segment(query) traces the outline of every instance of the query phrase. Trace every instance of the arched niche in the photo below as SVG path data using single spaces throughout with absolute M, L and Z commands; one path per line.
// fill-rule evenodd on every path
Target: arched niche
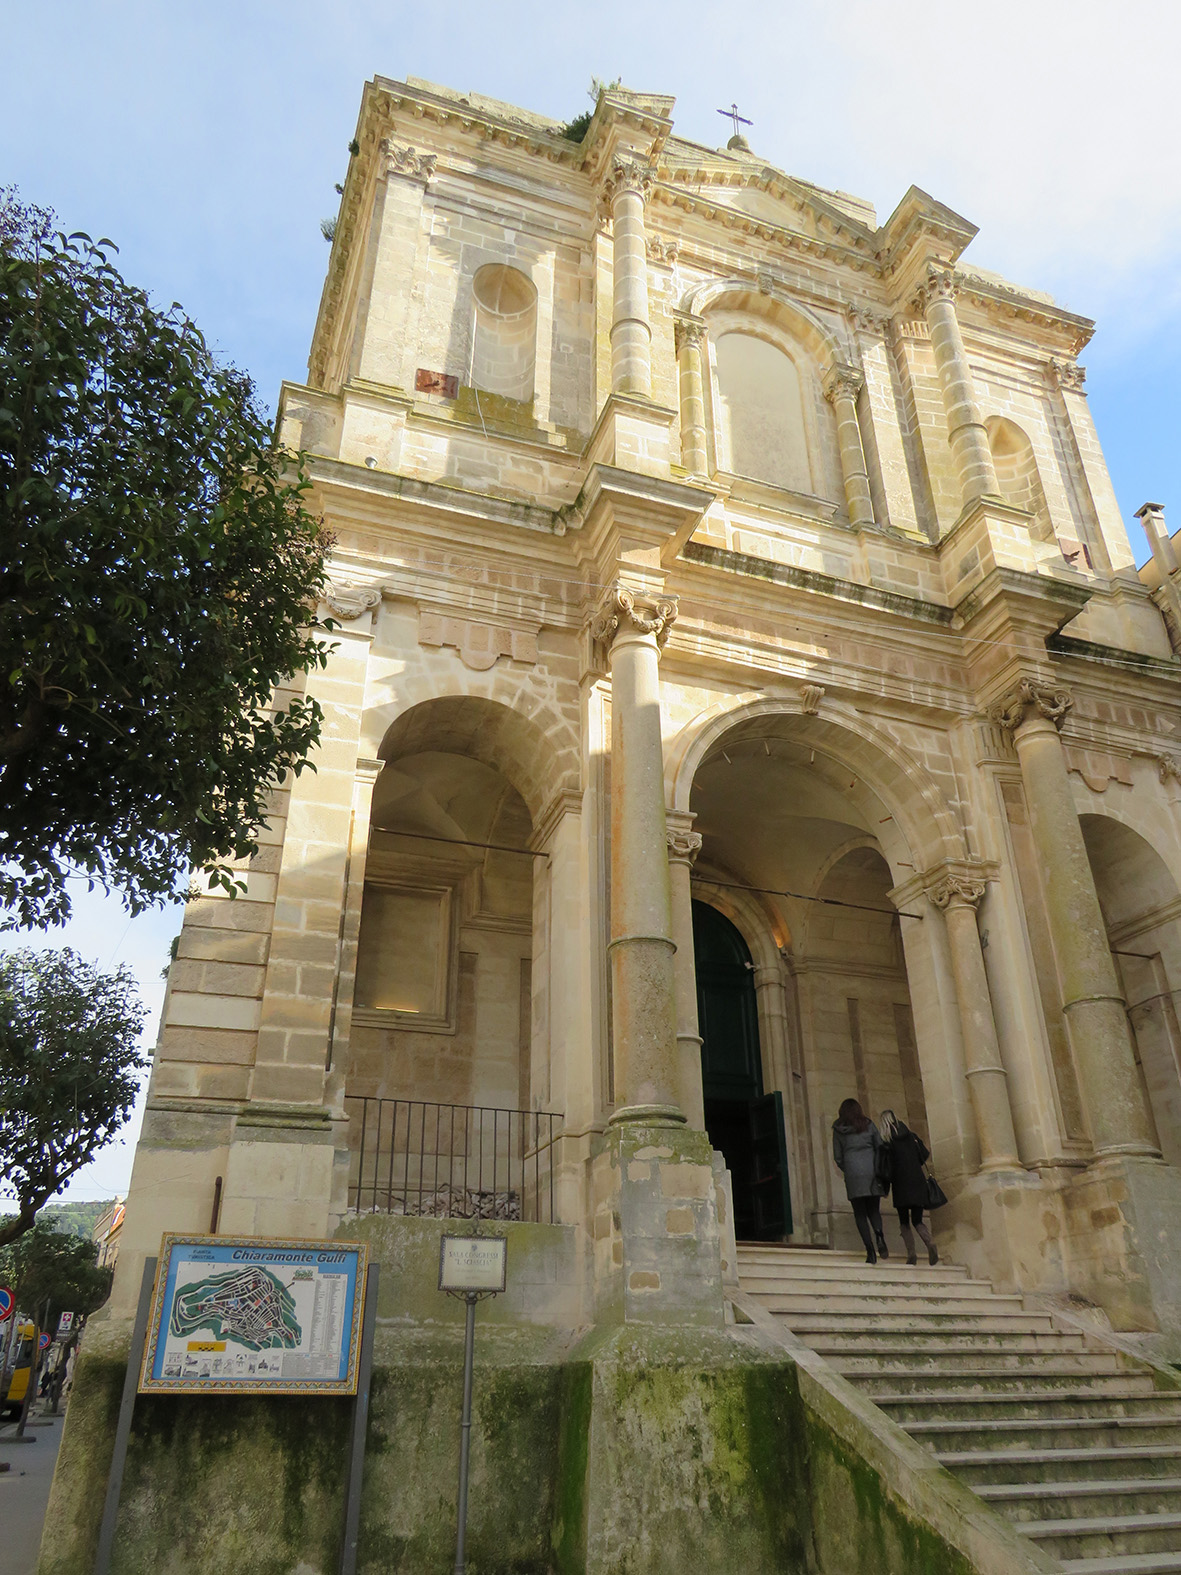
M 1113 957 L 1124 990 L 1136 1056 L 1164 1158 L 1170 1163 L 1181 1166 L 1181 1025 L 1178 1008 L 1181 983 L 1181 892 L 1163 859 L 1142 835 L 1123 823 L 1105 815 L 1083 814 L 1080 819 Z
M 752 332 L 728 329 L 713 340 L 718 394 L 719 468 L 796 492 L 808 494 L 815 492 L 799 375 L 795 361 L 779 346 Z
M 1011 504 L 1026 511 L 1033 517 L 1031 530 L 1039 540 L 1054 541 L 1054 531 L 1032 444 L 1026 433 L 1013 421 L 1004 417 L 990 416 L 985 424 L 1001 495 Z
M 519 270 L 505 264 L 486 264 L 475 272 L 472 289 L 475 317 L 471 380 L 476 389 L 526 404 L 533 398 L 536 361 L 538 291 L 531 280 Z

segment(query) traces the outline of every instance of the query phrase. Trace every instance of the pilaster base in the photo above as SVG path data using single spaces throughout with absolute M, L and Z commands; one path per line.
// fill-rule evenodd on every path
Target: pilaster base
M 943 1257 L 968 1266 L 973 1276 L 990 1281 L 998 1290 L 1055 1293 L 1069 1289 L 1065 1222 L 1059 1194 L 1035 1172 L 1007 1170 L 981 1173 L 969 1178 L 951 1202 L 928 1219 Z
M 722 1255 L 712 1150 L 706 1133 L 681 1127 L 632 1123 L 609 1128 L 592 1160 L 596 1320 L 600 1322 L 719 1327 L 723 1326 Z
M 1116 1330 L 1157 1332 L 1166 1337 L 1173 1352 L 1181 1356 L 1181 1170 L 1160 1160 L 1118 1156 L 1101 1159 L 1073 1178 L 1064 1194 L 1071 1264 L 1071 1289 L 1104 1307 Z

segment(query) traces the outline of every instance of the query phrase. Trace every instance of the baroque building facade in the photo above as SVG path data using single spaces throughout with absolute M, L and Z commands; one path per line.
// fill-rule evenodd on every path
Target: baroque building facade
M 671 98 L 609 89 L 579 143 L 549 121 L 477 96 L 379 78 L 367 86 L 305 382 L 282 389 L 282 438 L 307 452 L 332 547 L 333 657 L 308 683 L 328 717 L 315 769 L 285 786 L 239 899 L 207 894 L 189 904 L 171 981 L 118 1265 L 125 1308 L 162 1229 L 207 1229 L 246 1234 L 321 1236 L 372 1210 L 545 1217 L 575 1232 L 564 1317 L 718 1317 L 735 1234 L 845 1247 L 855 1240 L 828 1133 L 842 1098 L 895 1111 L 927 1138 L 950 1203 L 938 1220 L 946 1254 L 1003 1286 L 1084 1296 L 1125 1330 L 1181 1335 L 1181 1039 L 1171 978 L 1181 976 L 1177 584 L 1161 511 L 1147 506 L 1155 559 L 1138 573 L 1097 439 L 1078 361 L 1092 324 L 963 260 L 974 226 L 915 187 L 882 224 L 868 204 L 771 169 L 738 138 L 714 151 L 674 135 Z M 506 1113 L 479 1162 L 453 1124 Z M 663 1185 L 639 1180 L 654 1131 L 669 1137 Z

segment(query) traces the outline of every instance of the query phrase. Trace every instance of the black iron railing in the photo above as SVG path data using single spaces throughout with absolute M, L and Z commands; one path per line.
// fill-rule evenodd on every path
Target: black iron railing
M 554 1143 L 561 1129 L 562 1116 L 553 1113 L 346 1095 L 345 1104 L 350 1123 L 349 1210 L 355 1214 L 386 1213 L 410 1216 L 516 1220 L 546 1223 L 554 1222 Z

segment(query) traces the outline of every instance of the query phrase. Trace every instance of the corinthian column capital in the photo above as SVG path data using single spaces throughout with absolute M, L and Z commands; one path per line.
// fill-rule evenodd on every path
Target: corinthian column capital
M 1039 716 L 1052 722 L 1060 730 L 1067 715 L 1075 703 L 1067 692 L 1039 684 L 1028 678 L 1023 678 L 988 710 L 990 719 L 1012 733 L 1033 716 Z
M 591 638 L 609 646 L 620 633 L 629 632 L 654 635 L 659 648 L 665 644 L 678 613 L 678 603 L 676 597 L 662 597 L 643 595 L 618 582 L 607 590 L 590 620 Z
M 386 175 L 400 177 L 421 183 L 426 186 L 434 173 L 438 155 L 424 153 L 411 146 L 397 144 L 389 137 L 381 142 L 381 150 L 386 156 Z
M 703 321 L 686 317 L 676 317 L 674 321 L 675 347 L 678 354 L 686 347 L 702 348 L 706 335 L 706 326 Z
M 935 302 L 945 302 L 953 304 L 959 292 L 959 278 L 953 269 L 929 263 L 926 276 L 919 286 L 915 296 L 919 308 L 925 312 Z
M 862 388 L 864 380 L 859 370 L 854 367 L 838 363 L 833 365 L 825 375 L 823 387 L 824 397 L 831 403 L 835 403 L 838 398 L 845 397 L 855 401 Z
M 615 157 L 606 181 L 606 192 L 610 199 L 625 193 L 632 193 L 646 202 L 655 180 L 655 170 L 645 161 L 620 154 Z

